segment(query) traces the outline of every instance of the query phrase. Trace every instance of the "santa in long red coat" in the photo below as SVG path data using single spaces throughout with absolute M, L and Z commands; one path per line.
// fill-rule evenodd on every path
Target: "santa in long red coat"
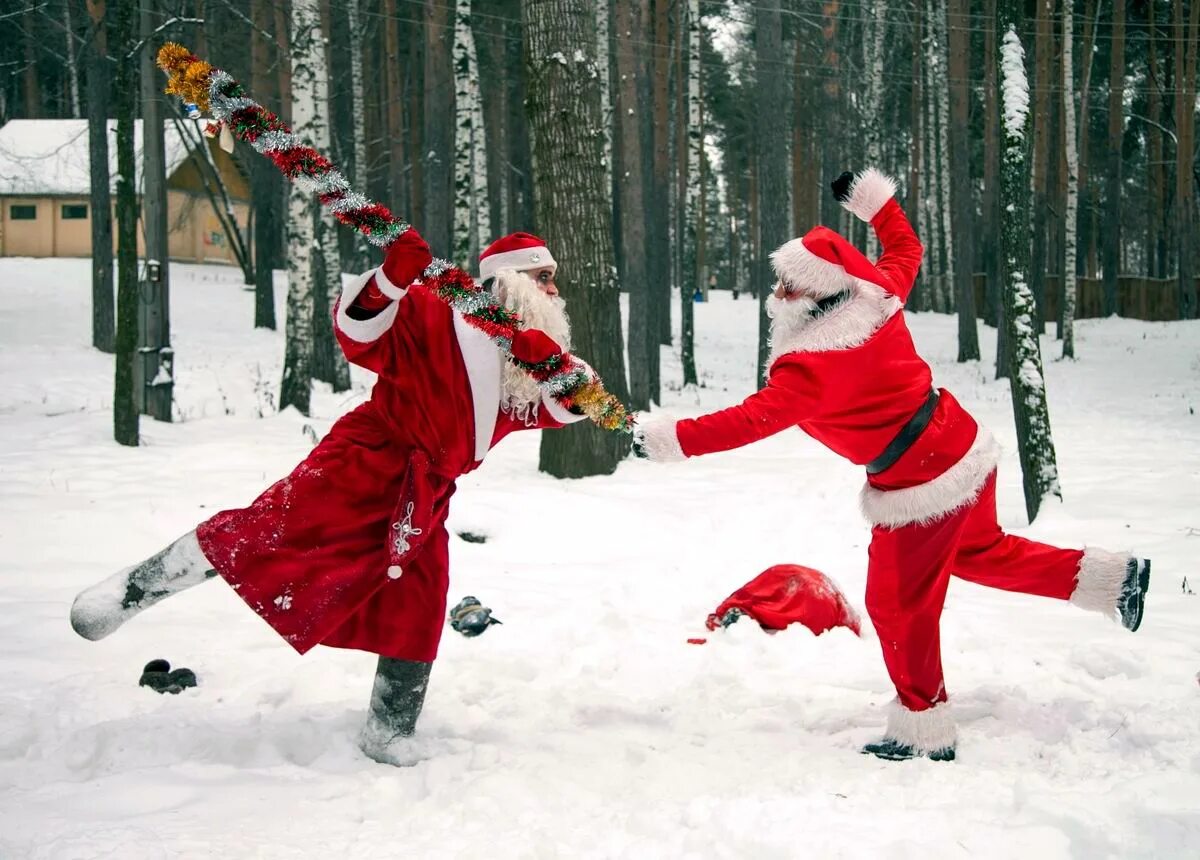
M 378 760 L 395 760 L 395 740 L 412 734 L 446 619 L 449 564 L 446 519 L 456 480 L 478 467 L 490 450 L 513 431 L 559 427 L 582 419 L 542 392 L 535 381 L 505 359 L 490 338 L 418 281 L 433 259 L 423 239 L 411 229 L 389 247 L 383 265 L 347 284 L 334 310 L 335 334 L 348 360 L 378 374 L 370 399 L 337 421 L 304 461 L 245 508 L 223 511 L 154 556 L 79 594 L 72 609 L 72 625 L 84 637 L 98 640 L 153 603 L 216 574 L 301 654 L 319 644 L 380 654 L 363 749 Z M 480 257 L 480 280 L 522 318 L 526 348 L 554 353 L 570 349 L 569 326 L 554 280 L 558 265 L 540 238 L 520 232 L 494 242 Z M 521 355 L 535 362 L 546 355 Z
M 940 662 L 939 619 L 951 575 L 997 588 L 1061 599 L 1116 618 L 1133 631 L 1140 624 L 1150 564 L 1127 553 L 1057 548 L 1003 533 L 996 516 L 997 443 L 946 389 L 934 388 L 930 369 L 917 353 L 902 310 L 921 264 L 923 248 L 895 197 L 894 181 L 872 168 L 855 177 L 844 173 L 834 185 L 835 194 L 847 209 L 872 226 L 884 251 L 874 264 L 836 232 L 820 226 L 780 247 L 771 257 L 779 282 L 770 303 L 771 325 L 769 376 L 765 387 L 736 406 L 695 419 L 641 418 L 634 452 L 659 461 L 679 460 L 741 447 L 795 426 L 867 472 L 860 505 L 872 525 L 865 604 L 880 641 L 887 669 L 897 691 L 884 739 L 863 749 L 885 758 L 953 758 L 957 738 Z

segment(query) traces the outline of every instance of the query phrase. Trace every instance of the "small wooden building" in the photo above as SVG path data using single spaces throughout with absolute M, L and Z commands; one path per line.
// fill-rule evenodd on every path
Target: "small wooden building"
M 12 120 L 0 128 L 0 256 L 47 257 L 90 257 L 91 248 L 89 148 L 87 121 L 74 119 Z M 249 212 L 250 184 L 232 158 L 200 132 L 200 125 L 194 121 L 182 129 L 169 119 L 164 125 L 170 259 L 177 261 L 236 263 L 236 257 L 206 188 L 202 146 L 208 149 L 209 163 L 220 177 L 230 198 L 237 226 L 245 241 Z M 134 145 L 138 195 L 142 188 L 142 123 L 136 120 Z M 109 158 L 113 192 L 116 184 L 116 120 L 109 120 Z M 138 226 L 138 256 L 143 256 L 143 230 Z M 114 214 L 114 252 L 116 229 Z

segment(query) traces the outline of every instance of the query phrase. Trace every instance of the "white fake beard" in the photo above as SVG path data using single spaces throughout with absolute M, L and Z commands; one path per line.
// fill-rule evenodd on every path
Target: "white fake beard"
M 540 330 L 557 343 L 564 352 L 571 348 L 570 324 L 565 311 L 565 301 L 560 297 L 549 296 L 540 290 L 535 280 L 526 273 L 510 269 L 502 269 L 497 273 L 492 290 L 504 306 L 520 316 L 523 328 Z M 537 382 L 510 361 L 504 361 L 502 374 L 501 409 L 529 425 L 537 422 L 537 410 L 541 403 L 541 390 Z

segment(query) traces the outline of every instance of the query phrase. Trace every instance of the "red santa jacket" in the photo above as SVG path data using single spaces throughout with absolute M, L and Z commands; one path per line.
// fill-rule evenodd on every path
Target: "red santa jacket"
M 796 426 L 854 464 L 864 465 L 876 459 L 927 400 L 932 386 L 932 371 L 917 353 L 901 310 L 920 265 L 923 249 L 903 211 L 888 192 L 886 199 L 865 212 L 884 250 L 875 267 L 884 286 L 859 279 L 851 285 L 848 298 L 825 313 L 814 313 L 812 303 L 794 305 L 801 314 L 773 320 L 768 385 L 738 405 L 699 418 L 668 422 L 648 422 L 645 427 L 646 447 L 653 459 L 677 459 L 733 449 Z M 875 525 L 894 526 L 936 519 L 974 499 L 998 461 L 998 449 L 990 433 L 982 429 L 950 393 L 943 389 L 927 428 L 892 466 L 869 477 L 860 498 L 864 512 Z M 790 243 L 776 253 L 775 266 L 785 265 Z M 849 208 L 862 215 L 862 201 L 851 199 Z

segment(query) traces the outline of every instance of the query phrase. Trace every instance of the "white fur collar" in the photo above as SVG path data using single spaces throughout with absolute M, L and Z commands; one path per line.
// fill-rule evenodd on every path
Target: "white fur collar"
M 771 324 L 769 368 L 780 356 L 795 352 L 819 352 L 854 348 L 864 343 L 903 306 L 899 299 L 876 285 L 862 280 L 855 280 L 850 298 L 822 315 L 812 316 L 817 304 L 808 298 L 777 301 L 773 306 L 774 314 Z

